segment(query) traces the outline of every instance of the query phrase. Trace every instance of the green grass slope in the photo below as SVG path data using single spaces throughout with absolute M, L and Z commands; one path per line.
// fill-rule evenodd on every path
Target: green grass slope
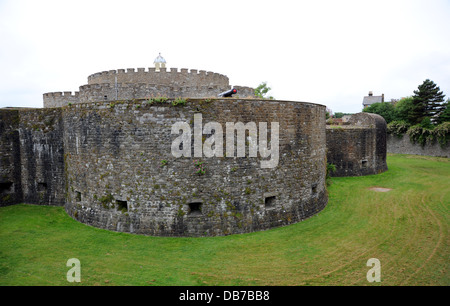
M 329 191 L 329 204 L 320 214 L 297 224 L 264 232 L 213 238 L 173 238 L 151 237 L 111 232 L 90 227 L 79 223 L 70 218 L 61 207 L 46 207 L 30 205 L 19 205 L 0 208 L 0 285 L 72 285 L 66 281 L 67 259 L 78 258 L 81 263 L 81 283 L 73 285 L 325 285 L 450 285 L 449 268 L 449 244 L 450 162 L 446 159 L 401 155 L 388 155 L 389 171 L 380 175 L 354 178 L 333 178 Z M 365 277 L 370 268 L 366 264 L 371 257 L 381 261 L 381 283 L 369 283 Z M 370 187 L 392 188 L 390 192 L 375 192 Z

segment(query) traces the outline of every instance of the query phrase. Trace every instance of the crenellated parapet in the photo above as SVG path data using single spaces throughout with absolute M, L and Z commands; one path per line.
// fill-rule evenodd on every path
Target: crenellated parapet
M 148 68 L 148 71 L 144 68 L 130 68 L 126 69 L 122 69 L 106 71 L 93 74 L 88 77 L 88 84 L 100 84 L 131 83 L 137 83 L 182 86 L 229 86 L 229 80 L 227 76 L 217 73 L 193 69 L 189 70 L 184 68 L 179 70 L 176 68 L 161 68 L 160 71 L 156 71 L 155 68 Z
M 44 93 L 43 96 L 44 108 L 50 108 L 66 106 L 70 104 L 75 104 L 80 102 L 79 99 L 79 92 L 76 92 L 72 94 L 72 92 L 67 91 L 65 92 L 58 92 Z
M 122 100 L 143 99 L 161 96 L 169 98 L 212 98 L 217 97 L 220 93 L 231 89 L 228 77 L 222 74 L 193 69 L 161 68 L 158 71 L 154 68 L 136 68 L 138 69 L 131 68 L 127 69 L 122 69 L 106 71 L 93 74 L 88 77 L 88 84 L 79 87 L 79 91 L 74 93 L 70 92 L 58 92 L 44 93 L 43 98 L 45 108 L 62 107 L 72 104 L 105 101 Z M 237 96 L 241 98 L 254 98 L 254 89 L 249 87 L 239 86 L 234 86 L 238 91 Z

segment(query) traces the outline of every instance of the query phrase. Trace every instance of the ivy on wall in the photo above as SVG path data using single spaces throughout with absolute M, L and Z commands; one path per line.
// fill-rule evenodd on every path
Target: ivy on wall
M 420 144 L 423 148 L 427 143 L 430 144 L 437 142 L 444 148 L 449 142 L 450 138 L 450 122 L 445 122 L 432 128 L 424 126 L 419 124 L 417 125 L 411 126 L 407 123 L 403 121 L 393 121 L 387 125 L 387 132 L 400 138 L 404 136 L 405 134 L 409 136 L 411 142 Z

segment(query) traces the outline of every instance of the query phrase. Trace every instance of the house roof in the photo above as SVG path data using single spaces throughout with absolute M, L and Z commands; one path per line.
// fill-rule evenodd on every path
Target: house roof
M 383 96 L 365 96 L 363 101 L 363 105 L 365 106 L 367 105 L 371 105 L 375 103 L 380 103 L 384 102 L 383 100 Z

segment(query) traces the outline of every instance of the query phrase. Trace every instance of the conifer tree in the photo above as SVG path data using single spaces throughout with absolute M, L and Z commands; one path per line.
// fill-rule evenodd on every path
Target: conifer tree
M 414 90 L 413 102 L 413 106 L 411 110 L 408 115 L 409 121 L 414 124 L 417 124 L 427 117 L 432 118 L 436 118 L 445 108 L 444 104 L 443 104 L 445 96 L 438 86 L 432 81 L 427 78 L 422 84 L 418 86 L 418 90 Z
M 444 109 L 439 115 L 437 122 L 439 124 L 446 122 L 450 122 L 450 99 L 448 99 L 444 104 Z

